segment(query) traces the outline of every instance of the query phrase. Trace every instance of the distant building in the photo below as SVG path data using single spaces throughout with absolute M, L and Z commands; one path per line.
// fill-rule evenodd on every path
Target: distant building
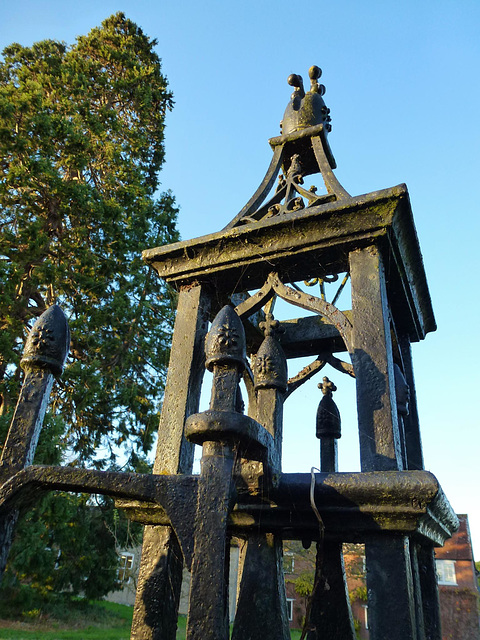
M 343 551 L 347 582 L 355 628 L 357 632 L 357 636 L 362 640 L 369 638 L 368 612 L 367 599 L 366 577 L 365 554 L 365 548 L 363 544 L 343 544 Z
M 108 593 L 107 600 L 121 604 L 133 606 L 135 602 L 137 579 L 141 557 L 141 545 L 125 551 L 120 552 L 120 560 L 118 574 L 118 580 L 122 587 L 118 590 Z M 235 613 L 237 580 L 239 559 L 239 550 L 238 546 L 232 545 L 230 549 L 230 575 L 229 594 L 230 620 L 232 621 Z M 183 572 L 182 587 L 179 606 L 179 614 L 186 615 L 188 611 L 190 580 L 190 574 L 186 568 Z
M 120 552 L 120 558 L 117 579 L 121 586 L 118 590 L 108 593 L 107 600 L 121 604 L 133 606 L 135 599 L 137 581 L 137 577 L 140 565 L 141 553 L 141 546 L 139 546 Z
M 480 634 L 478 607 L 479 595 L 467 515 L 459 514 L 460 528 L 442 548 L 436 549 L 435 554 L 440 597 L 442 628 L 442 640 L 479 640 Z
M 479 594 L 467 515 L 459 513 L 460 528 L 441 548 L 435 549 L 436 563 L 439 591 L 442 632 L 442 640 L 480 640 L 479 612 L 478 608 Z M 352 609 L 359 637 L 363 640 L 368 638 L 368 609 L 366 599 L 366 587 L 363 545 L 344 545 L 344 555 L 348 585 L 352 603 Z
M 296 541 L 286 541 L 284 544 L 284 568 L 286 592 L 289 622 L 291 628 L 302 628 L 304 624 L 307 600 L 306 595 L 301 595 L 303 586 L 313 585 L 315 566 L 315 543 L 307 550 L 303 548 L 300 542 Z
M 479 595 L 467 515 L 458 515 L 461 527 L 444 546 L 435 550 L 440 600 L 442 628 L 442 640 L 480 640 L 480 631 L 478 607 Z M 298 541 L 284 541 L 284 567 L 288 614 L 291 628 L 302 628 L 305 619 L 308 585 L 313 585 L 315 566 L 315 543 L 306 551 Z M 349 593 L 357 635 L 362 640 L 369 638 L 364 544 L 343 544 L 343 552 Z M 141 551 L 140 547 L 122 552 L 119 579 L 124 585 L 124 589 L 110 593 L 108 599 L 115 602 L 134 605 L 136 583 Z M 230 619 L 233 620 L 235 610 L 239 555 L 238 546 L 232 546 L 230 557 Z M 187 614 L 190 577 L 188 571 L 184 570 L 180 608 L 180 614 Z

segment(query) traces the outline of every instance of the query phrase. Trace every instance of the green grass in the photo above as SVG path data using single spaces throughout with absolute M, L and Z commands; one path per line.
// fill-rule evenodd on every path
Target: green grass
M 128 640 L 130 636 L 130 629 L 132 621 L 133 609 L 130 607 L 109 602 L 102 601 L 87 603 L 79 601 L 71 603 L 70 611 L 59 620 L 45 619 L 38 615 L 36 610 L 25 612 L 22 622 L 15 623 L 15 628 L 3 628 L 0 622 L 0 640 L 14 639 L 19 640 Z M 3 621 L 4 626 L 9 624 Z
M 130 636 L 130 630 L 103 630 L 96 627 L 88 627 L 81 630 L 74 631 L 62 630 L 52 630 L 48 631 L 30 630 L 0 629 L 0 640 L 8 640 L 12 639 L 19 640 L 129 640 Z
M 132 607 L 101 601 L 89 604 L 89 610 L 93 616 L 87 620 L 95 619 L 95 624 L 80 628 L 72 628 L 73 622 L 68 626 L 71 628 L 62 628 L 66 623 L 56 623 L 59 628 L 52 628 L 54 624 L 50 624 L 49 628 L 42 629 L 43 622 L 39 621 L 34 629 L 32 621 L 23 624 L 26 628 L 2 628 L 0 623 L 0 640 L 129 640 L 133 611 Z M 186 632 L 186 616 L 179 616 L 177 635 L 177 640 L 185 640 Z M 292 640 L 299 640 L 301 631 L 292 630 L 291 635 Z M 72 617 L 78 616 L 79 612 L 72 612 Z M 77 624 L 83 620 L 77 617 Z
M 176 640 L 185 640 L 186 636 L 186 616 L 179 616 L 178 620 L 177 629 L 177 633 Z

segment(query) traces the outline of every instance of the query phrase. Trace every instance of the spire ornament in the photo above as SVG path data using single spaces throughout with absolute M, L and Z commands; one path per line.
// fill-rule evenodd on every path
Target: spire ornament
M 327 437 L 337 439 L 341 437 L 341 422 L 339 410 L 334 401 L 332 395 L 337 389 L 334 383 L 325 376 L 322 383 L 318 383 L 318 388 L 320 388 L 323 394 L 323 398 L 320 402 L 317 412 L 316 425 L 316 435 L 319 439 Z
M 245 340 L 245 334 L 242 322 L 231 306 L 225 305 L 214 319 L 209 333 L 208 333 L 205 345 L 206 359 L 206 366 L 208 370 L 213 371 L 214 365 L 221 364 L 229 364 L 236 363 L 241 371 L 245 368 L 246 359 Z
M 23 369 L 39 368 L 48 370 L 55 375 L 60 375 L 63 371 L 70 344 L 70 331 L 64 313 L 58 305 L 52 305 L 36 320 L 27 338 L 23 355 L 20 363 Z
M 283 392 L 287 391 L 287 384 L 288 378 L 286 358 L 282 348 L 275 335 L 281 331 L 280 323 L 274 319 L 273 314 L 269 312 L 265 315 L 265 320 L 258 325 L 264 332 L 265 337 L 258 351 L 254 361 L 254 379 L 255 389 L 266 388 L 275 388 Z
M 322 70 L 318 66 L 314 65 L 309 69 L 309 76 L 311 84 L 310 90 L 305 94 L 302 77 L 296 74 L 291 74 L 287 79 L 288 84 L 295 87 L 291 100 L 285 111 L 282 123 L 282 134 L 287 135 L 312 126 L 323 125 L 326 134 L 331 131 L 331 124 L 330 110 L 326 105 L 322 97 L 326 90 L 324 85 L 317 82 L 322 74 Z

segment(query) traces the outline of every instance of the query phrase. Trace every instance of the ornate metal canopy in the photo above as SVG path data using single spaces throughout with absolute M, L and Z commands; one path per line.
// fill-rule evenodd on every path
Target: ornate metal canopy
M 111 494 L 131 518 L 146 524 L 132 635 L 136 639 L 174 640 L 183 565 L 191 572 L 187 639 L 228 639 L 228 544 L 233 536 L 242 546 L 238 595 L 232 635 L 233 640 L 286 639 L 289 635 L 282 563 L 282 540 L 297 539 L 317 545 L 316 578 L 304 632 L 307 638 L 355 638 L 344 573 L 341 545 L 346 541 L 363 541 L 366 549 L 371 640 L 432 640 L 441 638 L 432 545 L 443 543 L 456 527 L 456 519 L 434 476 L 424 470 L 410 346 L 436 327 L 406 185 L 351 197 L 334 176 L 335 162 L 326 138 L 331 128 L 318 66 L 309 70 L 310 90 L 305 92 L 301 76 L 291 75 L 287 81 L 295 88 L 283 119 L 281 135 L 270 140 L 274 158 L 254 196 L 224 230 L 207 236 L 145 251 L 143 259 L 180 293 L 153 475 L 140 475 L 30 466 L 36 439 L 19 430 L 19 417 L 15 416 L 2 459 L 0 505 L 4 515 L 3 548 L 7 551 L 17 510 L 38 491 L 59 489 Z M 319 473 L 282 474 L 283 403 L 301 384 L 327 366 L 355 378 L 361 463 L 361 473 L 337 472 L 337 442 L 340 435 L 340 415 L 333 399 L 335 385 L 325 376 L 320 386 L 323 397 L 317 412 L 316 432 L 321 444 Z M 45 379 L 57 370 L 28 353 L 25 386 L 48 395 Z M 309 314 L 280 321 L 273 316 L 277 298 Z M 210 408 L 198 412 L 205 367 L 213 373 Z M 289 379 L 286 362 L 301 355 L 313 357 L 311 364 Z M 351 309 L 341 311 L 336 302 L 350 279 Z M 200 475 L 192 475 L 194 444 L 203 448 Z M 326 188 L 305 187 L 305 178 L 318 173 Z M 327 301 L 326 284 L 339 282 L 335 297 Z M 38 431 L 39 416 L 27 413 L 34 432 Z M 21 438 L 24 455 L 11 454 Z M 26 398 L 21 396 L 16 412 L 25 411 Z M 247 410 L 240 393 L 241 381 L 246 391 Z M 311 284 L 319 283 L 320 295 L 312 294 Z

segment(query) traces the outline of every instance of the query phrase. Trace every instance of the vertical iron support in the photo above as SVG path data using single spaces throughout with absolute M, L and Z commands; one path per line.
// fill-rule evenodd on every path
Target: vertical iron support
M 317 544 L 317 562 L 321 562 L 322 568 L 321 579 L 316 591 L 313 595 L 307 640 L 321 640 L 325 638 L 338 638 L 342 640 L 356 640 L 356 635 L 349 597 L 342 551 L 342 544 L 337 542 L 325 540 L 323 544 L 323 550 L 319 546 L 321 542 Z
M 403 417 L 404 422 L 407 458 L 407 468 L 410 470 L 420 470 L 424 469 L 424 465 L 418 413 L 416 398 L 415 384 L 410 341 L 407 335 L 398 337 L 400 350 L 404 367 L 404 375 L 409 388 L 409 410 L 408 415 Z
M 354 353 L 353 359 L 356 381 L 361 463 L 362 471 L 402 470 L 403 466 L 396 400 L 390 325 L 390 313 L 388 305 L 386 279 L 382 258 L 378 246 L 373 245 L 349 253 L 352 290 L 353 338 Z M 417 639 L 415 595 L 408 538 L 401 537 L 383 540 L 374 538 L 366 541 L 367 581 L 371 640 Z
M 426 640 L 425 632 L 423 596 L 421 587 L 420 574 L 420 569 L 418 559 L 418 549 L 419 545 L 416 544 L 414 540 L 410 540 L 410 553 L 414 591 L 417 632 L 417 640 Z
M 232 636 L 232 640 L 262 640 L 266 638 L 275 638 L 275 640 L 289 640 L 290 636 L 287 609 L 283 564 L 283 542 L 281 536 L 274 534 L 253 534 L 242 544 L 239 568 L 239 591 L 237 601 L 237 609 Z M 276 324 L 272 315 L 268 314 L 265 324 L 266 336 L 255 358 L 254 371 L 257 396 L 257 410 L 256 419 L 274 438 L 274 451 L 271 457 L 272 466 L 264 475 L 268 482 L 276 482 L 276 476 L 281 470 L 283 419 L 283 401 L 287 383 L 287 373 L 286 358 L 278 341 L 271 335 Z
M 418 640 L 415 616 L 415 606 L 414 589 L 410 558 L 409 543 L 408 537 L 379 535 L 370 537 L 366 545 L 367 582 L 370 640 L 414 640 Z
M 373 245 L 350 253 L 350 267 L 352 294 L 353 331 L 352 336 L 354 352 L 352 357 L 356 380 L 361 464 L 362 471 L 397 470 L 402 468 L 401 447 L 396 406 L 392 348 L 390 332 L 385 273 L 381 256 L 378 247 Z
M 32 464 L 40 433 L 43 423 L 55 375 L 60 375 L 63 369 L 70 345 L 70 335 L 68 325 L 62 310 L 56 304 L 46 310 L 35 322 L 27 338 L 21 364 L 25 372 L 25 376 L 12 421 L 4 446 L 0 462 L 0 484 L 22 469 Z M 0 578 L 3 573 L 13 539 L 14 531 L 19 512 L 13 509 L 0 518 Z
M 309 628 L 307 635 L 307 640 L 320 640 L 324 638 L 340 638 L 344 640 L 355 640 L 356 636 L 350 603 L 341 543 L 334 541 L 321 539 L 317 544 L 316 563 L 316 583 L 311 598 Z M 317 412 L 317 436 L 320 440 L 320 472 L 333 473 L 338 472 L 338 458 L 337 443 L 340 436 L 340 414 L 331 396 L 336 387 L 328 378 L 324 377 L 323 383 L 317 385 L 324 395 Z
M 442 640 L 440 609 L 439 595 L 433 545 L 427 542 L 422 542 L 417 549 L 417 558 L 422 599 L 425 635 L 425 640 Z
M 321 439 L 320 444 L 320 471 L 338 472 L 338 441 L 335 437 L 326 437 Z
M 203 446 L 202 467 L 198 490 L 197 513 L 195 532 L 195 540 L 186 636 L 187 640 L 228 640 L 229 632 L 228 580 L 229 550 L 229 542 L 227 534 L 227 518 L 232 507 L 233 475 L 235 457 L 231 446 L 218 442 L 206 442 Z
M 242 544 L 240 551 L 239 573 L 238 577 L 239 591 L 237 601 L 237 610 L 232 635 L 232 640 L 266 640 L 270 639 L 279 640 L 289 640 L 290 636 L 286 602 L 285 581 L 283 569 L 283 557 L 282 540 L 280 536 L 273 534 L 252 533 Z
M 186 636 L 187 640 L 228 640 L 229 634 L 228 579 L 229 557 L 229 537 L 227 531 L 227 518 L 235 502 L 235 488 L 233 471 L 239 448 L 240 434 L 232 435 L 228 428 L 237 419 L 238 393 L 240 377 L 246 363 L 244 330 L 240 319 L 231 306 L 226 306 L 217 314 L 205 343 L 206 365 L 213 373 L 212 391 L 209 411 L 192 416 L 186 425 L 187 437 L 192 437 L 192 427 L 196 428 L 203 445 L 196 511 L 194 549 Z
M 201 285 L 186 287 L 179 294 L 170 360 L 160 421 L 154 472 L 163 474 L 190 473 L 193 465 L 194 445 L 185 439 L 183 433 L 184 423 L 187 417 L 198 410 L 204 367 L 204 342 L 207 331 L 210 300 Z M 144 530 L 141 565 L 138 580 L 131 635 L 132 640 L 175 640 L 183 563 L 181 551 L 173 530 L 169 527 L 147 525 Z

